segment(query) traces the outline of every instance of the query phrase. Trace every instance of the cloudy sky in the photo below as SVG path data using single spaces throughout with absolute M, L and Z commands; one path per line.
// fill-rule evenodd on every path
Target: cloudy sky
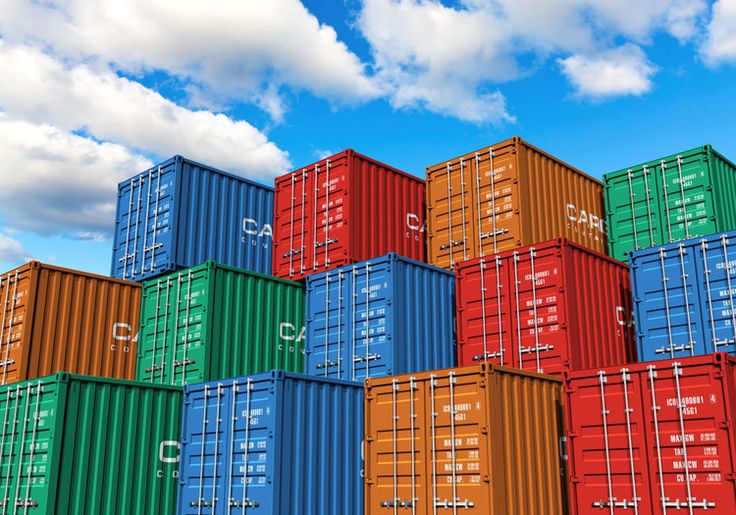
M 348 146 L 420 176 L 425 166 L 517 134 L 593 175 L 707 143 L 736 160 L 736 0 L 303 0 L 103 0 L 0 0 L 0 264 L 4 270 L 31 258 L 103 273 L 109 272 L 110 240 L 117 182 L 176 153 L 265 182 L 282 173 Z

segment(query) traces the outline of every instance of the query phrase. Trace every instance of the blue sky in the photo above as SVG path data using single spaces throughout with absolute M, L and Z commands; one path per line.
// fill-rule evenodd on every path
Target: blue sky
M 517 134 L 594 176 L 708 142 L 736 161 L 736 0 L 661 0 L 643 3 L 631 0 L 488 0 L 346 0 L 242 2 L 236 0 L 182 1 L 172 13 L 164 0 L 77 0 L 37 2 L 7 0 L 0 15 L 0 65 L 14 78 L 0 83 L 0 156 L 4 187 L 0 193 L 0 265 L 6 270 L 30 258 L 108 274 L 116 182 L 176 152 L 267 183 L 285 170 L 312 162 L 321 155 L 350 147 L 419 176 L 429 165 Z

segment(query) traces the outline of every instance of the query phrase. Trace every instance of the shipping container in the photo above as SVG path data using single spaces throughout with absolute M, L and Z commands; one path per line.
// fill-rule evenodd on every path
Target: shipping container
M 561 238 L 532 246 L 458 263 L 456 268 L 458 359 L 459 366 L 485 361 L 550 374 L 558 374 L 564 371 L 626 363 L 636 360 L 635 331 L 633 322 L 631 286 L 628 267 L 620 262 L 567 240 Z
M 207 261 L 201 265 L 143 282 L 141 317 L 142 326 L 138 348 L 137 380 L 180 385 L 266 371 L 276 367 L 302 373 L 304 365 L 305 315 L 305 292 L 302 284 Z
M 573 515 L 595 513 L 657 515 L 680 513 L 698 514 L 705 513 L 724 514 L 733 512 L 736 502 L 735 476 L 736 443 L 733 422 L 736 417 L 736 360 L 723 353 L 574 372 L 567 375 L 565 382 L 568 432 L 569 484 Z
M 736 228 L 736 205 L 732 202 L 736 191 L 736 166 L 713 149 L 709 144 L 687 151 L 610 173 L 604 175 L 610 254 L 617 259 L 626 260 L 627 251 L 658 245 Z
M 362 384 L 277 371 L 255 375 L 186 386 L 183 424 L 181 473 L 177 514 L 184 515 L 246 513 L 256 515 L 342 515 L 362 513 L 363 493 L 362 462 L 363 418 L 363 391 Z
M 411 513 L 421 515 L 444 513 L 469 513 L 500 515 L 556 515 L 567 513 L 562 463 L 559 448 L 563 432 L 562 379 L 486 363 L 474 366 L 365 380 L 365 515 L 381 515 L 387 513 Z
M 141 281 L 164 273 L 198 265 L 207 260 L 213 260 L 226 264 L 262 273 L 270 273 L 273 234 L 273 188 L 175 155 L 170 159 L 130 178 L 118 185 L 117 210 L 113 239 L 112 277 Z
M 447 271 L 391 253 L 385 256 L 307 277 L 307 328 L 305 369 L 308 374 L 354 380 L 455 366 L 454 323 L 454 275 Z
M 66 514 L 137 514 L 162 515 L 175 514 L 182 406 L 182 389 L 166 386 L 153 386 L 135 382 L 59 373 L 54 375 L 0 387 L 0 418 L 3 422 L 0 437 L 0 484 L 2 513 L 45 515 Z
M 276 179 L 273 275 L 298 281 L 309 274 L 325 271 L 392 252 L 396 252 L 410 258 L 426 262 L 425 235 L 425 186 L 423 180 L 348 149 Z
M 140 310 L 141 289 L 140 284 L 31 261 L 20 267 L 0 275 L 0 364 L 1 370 L 0 385 L 48 375 L 62 371 L 126 379 L 134 378 Z
M 427 168 L 427 219 L 428 263 L 453 270 L 456 263 L 469 259 L 488 256 L 503 251 L 534 244 L 562 236 L 601 253 L 607 252 L 602 183 L 517 137 L 510 139 Z
M 722 351 L 736 354 L 736 313 L 734 301 L 736 294 L 736 230 L 682 241 L 662 246 L 633 251 L 630 255 L 639 359 L 643 361 L 686 356 Z

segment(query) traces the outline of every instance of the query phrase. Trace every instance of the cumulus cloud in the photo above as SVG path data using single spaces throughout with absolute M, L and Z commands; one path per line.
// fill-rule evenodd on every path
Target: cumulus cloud
M 43 235 L 61 235 L 82 239 L 94 239 L 110 233 L 114 221 L 117 183 L 125 178 L 152 165 L 151 161 L 120 145 L 100 142 L 64 131 L 47 124 L 36 124 L 10 118 L 0 112 L 0 153 L 3 157 L 3 186 L 0 190 L 0 210 L 7 225 L 15 230 L 30 231 Z M 16 245 L 9 247 L 5 247 L 21 252 Z
M 702 54 L 705 60 L 709 65 L 714 66 L 730 62 L 732 63 L 736 62 L 736 0 L 719 0 L 714 4 L 712 18 L 707 29 L 707 37 L 702 49 Z
M 5 263 L 21 263 L 29 259 L 29 254 L 20 242 L 4 234 L 0 233 L 0 262 Z
M 321 23 L 299 0 L 277 0 L 261 1 L 221 0 L 206 3 L 199 0 L 178 0 L 174 8 L 168 0 L 49 0 L 42 2 L 23 0 L 5 0 L 0 15 L 0 30 L 6 38 L 16 42 L 43 41 L 64 57 L 111 63 L 118 69 L 133 73 L 162 70 L 195 83 L 198 104 L 236 100 L 253 101 L 277 118 L 283 117 L 284 102 L 277 94 L 281 85 L 309 92 L 337 103 L 351 103 L 376 97 L 378 92 L 360 59 L 339 39 L 333 27 Z
M 564 73 L 573 85 L 578 95 L 595 99 L 605 99 L 613 96 L 632 95 L 641 95 L 649 91 L 652 87 L 652 76 L 656 73 L 657 69 L 647 58 L 643 51 L 638 47 L 632 44 L 627 44 L 614 49 L 589 55 L 575 55 L 559 60 Z
M 162 156 L 184 153 L 188 156 L 225 169 L 242 173 L 254 178 L 270 179 L 289 168 L 288 155 L 249 123 L 203 110 L 190 110 L 177 105 L 137 82 L 123 78 L 105 68 L 94 69 L 85 65 L 68 66 L 36 48 L 24 45 L 11 45 L 0 40 L 0 69 L 14 70 L 13 79 L 0 81 L 0 107 L 10 116 L 39 124 L 47 123 L 68 131 L 85 131 L 98 140 L 111 141 Z

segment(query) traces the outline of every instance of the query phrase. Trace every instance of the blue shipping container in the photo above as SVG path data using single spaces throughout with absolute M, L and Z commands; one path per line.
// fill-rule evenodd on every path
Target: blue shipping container
M 736 312 L 734 308 L 736 281 L 736 230 L 687 240 L 662 246 L 632 251 L 630 257 L 639 360 L 644 361 L 720 352 L 736 353 Z
M 279 371 L 185 386 L 178 505 L 177 514 L 183 515 L 247 513 L 257 515 L 342 515 L 363 513 L 362 449 L 363 431 L 363 389 L 360 383 L 333 380 Z
M 305 370 L 309 374 L 353 380 L 453 367 L 456 362 L 455 335 L 455 278 L 452 272 L 390 253 L 384 256 L 307 277 L 307 328 Z
M 113 238 L 113 254 L 111 276 L 118 278 L 140 281 L 168 272 L 197 265 L 209 260 L 261 273 L 271 274 L 273 210 L 273 188 L 197 163 L 180 156 L 176 156 L 119 184 L 116 219 Z

